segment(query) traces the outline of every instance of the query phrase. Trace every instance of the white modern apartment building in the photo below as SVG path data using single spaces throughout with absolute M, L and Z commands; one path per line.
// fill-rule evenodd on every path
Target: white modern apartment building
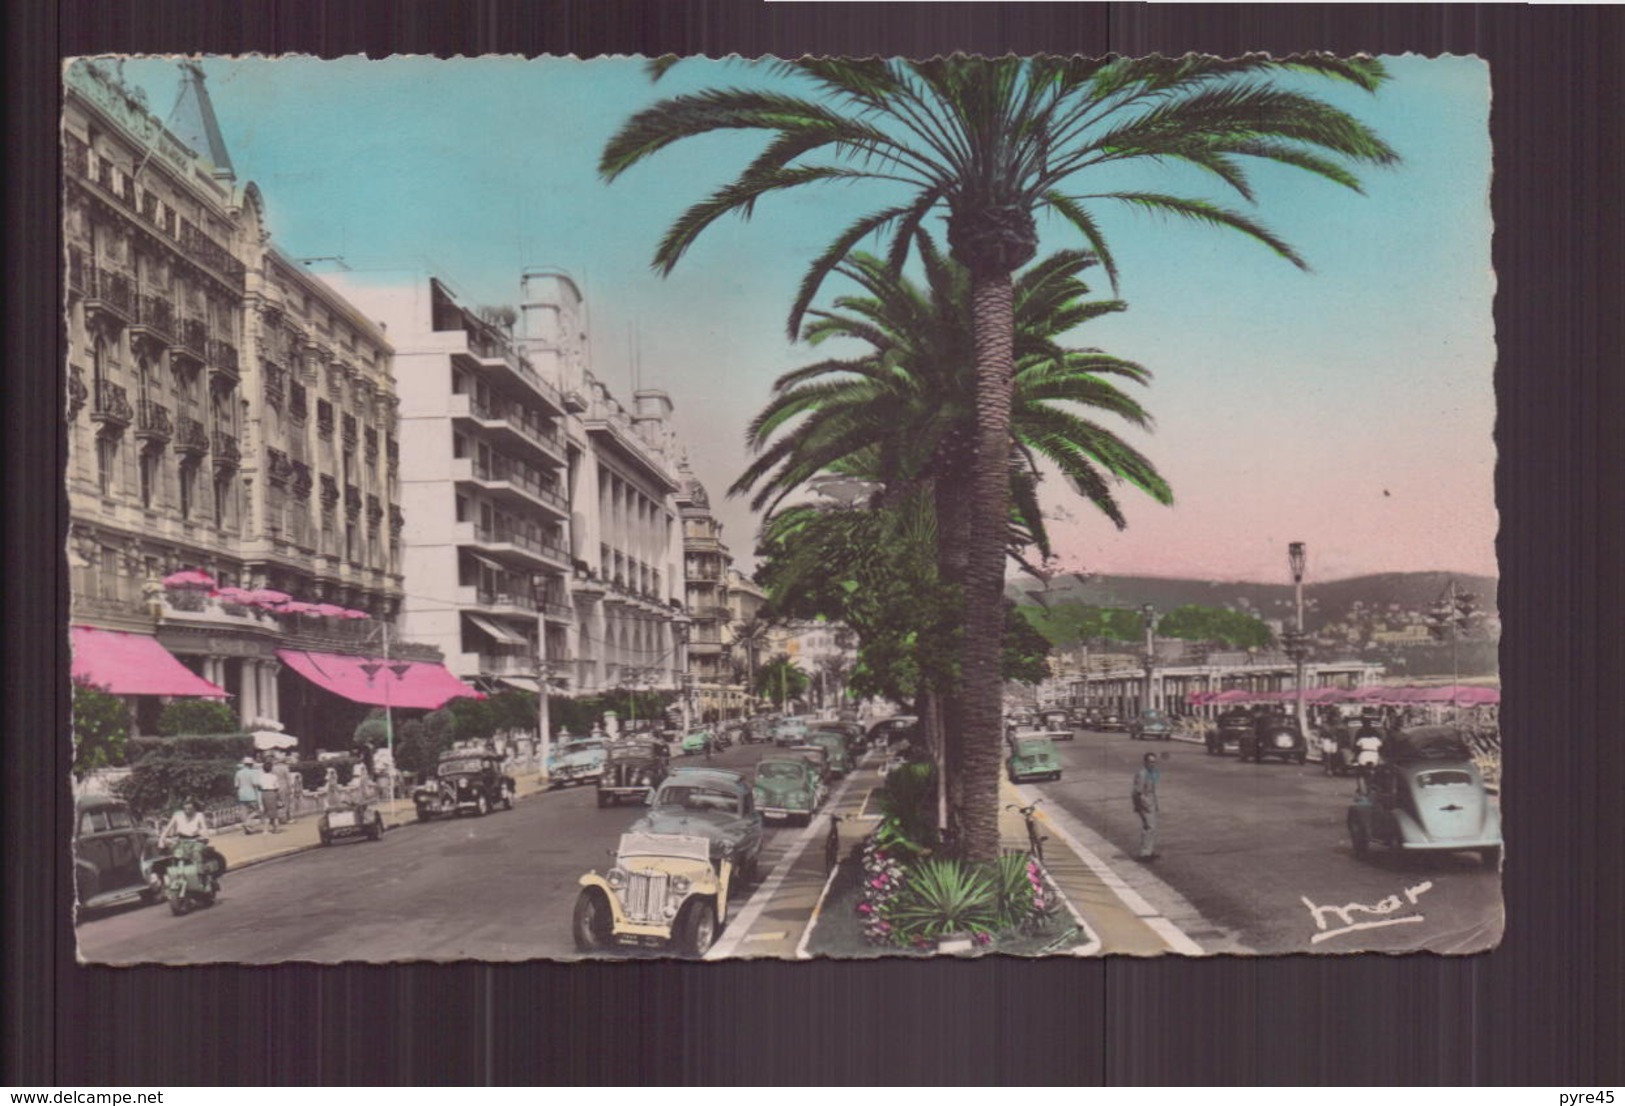
M 421 270 L 324 273 L 324 278 L 384 325 L 394 350 L 402 429 L 401 497 L 412 526 L 405 532 L 403 632 L 416 640 L 437 643 L 458 676 L 534 689 L 540 677 L 555 691 L 588 693 L 618 687 L 675 688 L 683 671 L 681 539 L 673 496 L 679 487 L 669 429 L 670 401 L 661 391 L 639 391 L 628 410 L 589 372 L 580 292 L 567 276 L 549 271 L 524 274 L 520 311 L 480 309 L 461 303 L 447 282 Z

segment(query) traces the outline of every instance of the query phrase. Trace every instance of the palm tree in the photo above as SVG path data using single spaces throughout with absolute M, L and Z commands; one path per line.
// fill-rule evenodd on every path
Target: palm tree
M 1073 191 L 1091 170 L 1120 162 L 1184 163 L 1210 174 L 1250 202 L 1254 197 L 1243 163 L 1252 158 L 1292 166 L 1358 191 L 1350 164 L 1392 164 L 1398 155 L 1375 133 L 1348 114 L 1277 79 L 1285 75 L 1325 77 L 1374 91 L 1387 76 L 1376 59 L 1294 58 L 979 58 L 956 56 L 923 61 L 808 58 L 779 64 L 780 73 L 813 82 L 822 100 L 774 90 L 722 89 L 675 96 L 637 113 L 611 138 L 600 158 L 600 173 L 610 180 L 679 139 L 718 131 L 759 130 L 772 135 L 766 148 L 731 182 L 680 215 L 656 248 L 654 267 L 667 274 L 700 233 L 724 214 L 750 215 L 764 195 L 818 183 L 876 182 L 899 191 L 899 202 L 866 213 L 840 233 L 808 270 L 789 317 L 791 336 L 826 277 L 870 234 L 891 232 L 888 260 L 900 270 L 916 229 L 933 211 L 945 211 L 952 255 L 968 269 L 978 376 L 975 437 L 968 491 L 970 522 L 964 569 L 965 617 L 961 712 L 968 734 L 963 845 L 973 859 L 991 859 L 998 851 L 997 830 L 1004 564 L 1008 523 L 1010 382 L 1014 366 L 1012 275 L 1038 251 L 1037 213 L 1051 212 L 1080 233 L 1116 280 L 1116 268 L 1094 211 L 1101 200 L 1238 230 L 1303 268 L 1306 264 L 1286 242 L 1248 215 L 1203 199 L 1153 191 Z

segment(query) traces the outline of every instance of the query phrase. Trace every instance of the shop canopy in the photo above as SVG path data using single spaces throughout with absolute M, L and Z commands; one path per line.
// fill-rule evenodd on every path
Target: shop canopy
M 1334 703 L 1359 703 L 1388 705 L 1435 704 L 1466 706 L 1494 705 L 1500 702 L 1500 692 L 1492 687 L 1465 685 L 1449 685 L 1430 687 L 1374 685 L 1356 689 L 1330 688 L 1307 689 L 1304 694 L 1305 702 L 1317 704 Z M 1295 701 L 1297 694 L 1296 690 L 1262 691 L 1231 689 L 1219 692 L 1203 691 L 1190 693 L 1186 700 L 1192 706 Z
M 440 664 L 284 649 L 278 651 L 278 657 L 299 675 L 327 691 L 358 703 L 407 709 L 434 709 L 457 697 L 485 698 L 482 694 L 465 684 Z M 375 666 L 370 677 L 366 667 Z
M 71 633 L 73 656 L 71 671 L 73 678 L 87 681 L 116 695 L 165 695 L 225 699 L 229 693 L 189 670 L 150 635 L 104 630 L 83 626 L 72 626 Z

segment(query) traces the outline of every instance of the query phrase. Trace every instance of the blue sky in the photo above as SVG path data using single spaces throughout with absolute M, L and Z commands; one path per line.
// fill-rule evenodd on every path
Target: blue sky
M 1373 125 L 1405 159 L 1398 168 L 1365 171 L 1366 196 L 1291 170 L 1257 168 L 1258 215 L 1310 261 L 1306 274 L 1241 236 L 1107 206 L 1100 215 L 1121 269 L 1128 312 L 1092 323 L 1072 340 L 1142 362 L 1156 374 L 1142 399 L 1158 420 L 1155 433 L 1130 435 L 1172 482 L 1178 502 L 1170 509 L 1125 492 L 1129 528 L 1121 534 L 1053 482 L 1048 497 L 1068 516 L 1051 524 L 1067 562 L 1093 571 L 1282 580 L 1288 540 L 1309 543 L 1312 577 L 1413 569 L 1495 572 L 1493 341 L 1487 66 L 1471 58 L 1386 58 L 1393 79 L 1374 95 L 1317 81 L 1307 86 Z M 274 238 L 293 257 L 343 256 L 356 269 L 427 261 L 473 303 L 513 302 L 521 265 L 554 265 L 574 274 L 588 293 L 595 371 L 620 393 L 631 391 L 630 346 L 637 345 L 643 385 L 669 390 L 697 472 L 710 488 L 736 556 L 748 562 L 756 522 L 742 502 L 721 495 L 746 462 L 742 430 L 778 374 L 815 358 L 785 338 L 785 313 L 804 268 L 840 228 L 887 197 L 874 190 L 843 186 L 762 201 L 753 220 L 715 224 L 667 279 L 648 266 L 659 235 L 686 206 L 731 176 L 763 143 L 749 134 L 681 142 L 606 186 L 594 169 L 604 142 L 632 112 L 676 91 L 722 84 L 760 86 L 776 79 L 746 65 L 692 60 L 652 86 L 636 60 L 492 59 L 207 60 L 203 68 L 240 181 L 260 185 Z M 131 59 L 124 69 L 161 116 L 172 106 L 179 79 L 173 63 Z M 1134 184 L 1231 200 L 1189 175 L 1155 173 L 1091 180 L 1082 192 Z M 1044 222 L 1044 249 L 1079 245 L 1062 225 Z

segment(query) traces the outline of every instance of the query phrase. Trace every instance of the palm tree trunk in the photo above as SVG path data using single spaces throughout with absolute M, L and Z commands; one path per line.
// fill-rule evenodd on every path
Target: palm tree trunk
M 938 570 L 943 580 L 959 588 L 963 585 L 968 548 L 965 540 L 968 524 L 968 490 L 964 482 L 968 474 L 966 466 L 956 458 L 945 455 L 939 459 L 933 489 L 937 523 Z M 946 683 L 936 690 L 944 753 L 942 761 L 944 798 L 947 809 L 944 813 L 945 828 L 952 827 L 956 836 L 961 833 L 960 816 L 964 801 L 963 760 L 964 737 L 956 687 Z
M 1009 429 L 1013 364 L 1013 291 L 1010 269 L 972 266 L 971 300 L 977 368 L 975 442 L 968 492 L 971 513 L 963 583 L 965 618 L 959 715 L 962 727 L 962 773 L 963 805 L 960 814 L 963 854 L 975 861 L 994 861 L 999 854 L 998 791 L 1001 762 L 1003 599 L 1009 503 Z

